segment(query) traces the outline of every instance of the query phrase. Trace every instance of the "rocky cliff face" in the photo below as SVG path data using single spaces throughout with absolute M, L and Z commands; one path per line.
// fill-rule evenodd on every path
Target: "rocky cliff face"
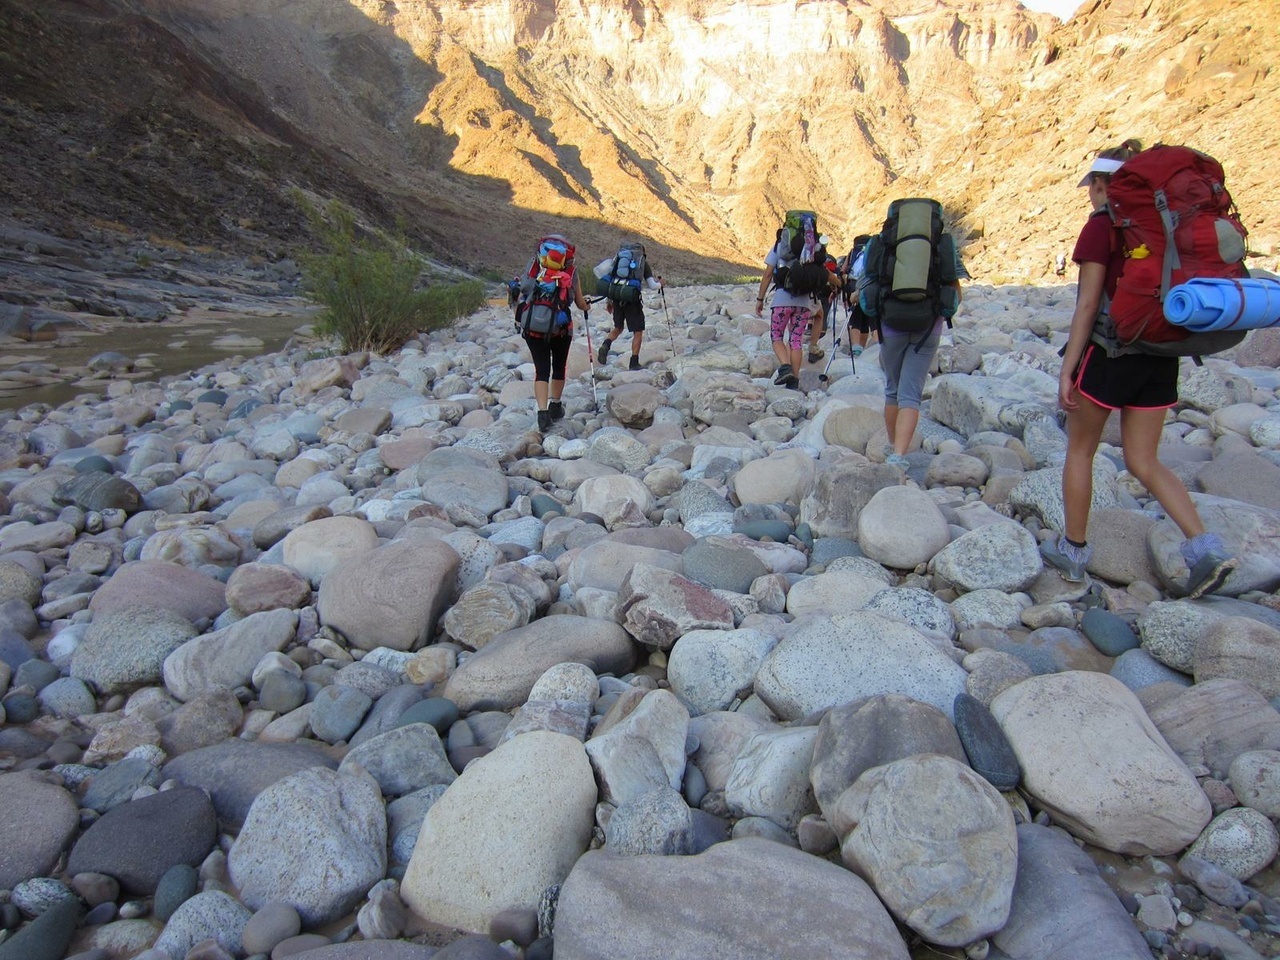
M 298 236 L 300 219 L 284 187 L 345 197 L 377 223 L 403 218 L 411 232 L 462 265 L 511 269 L 539 230 L 565 228 L 593 253 L 605 253 L 625 230 L 656 243 L 668 272 L 706 275 L 756 264 L 783 209 L 811 205 L 840 244 L 877 225 L 890 198 L 928 192 L 945 202 L 971 240 L 967 254 L 979 273 L 1037 277 L 1073 238 L 1086 204 L 1073 186 L 1092 151 L 1128 136 L 1192 143 L 1222 158 L 1256 243 L 1271 244 L 1280 232 L 1280 212 L 1265 185 L 1276 80 L 1267 67 L 1280 42 L 1260 0 L 1100 0 L 1065 26 L 1011 2 L 723 0 L 349 0 L 71 0 L 55 5 L 9 0 L 0 22 L 2 100 L 0 161 L 23 172 L 0 190 L 0 199 L 22 212 L 100 218 L 199 240 L 261 247 Z

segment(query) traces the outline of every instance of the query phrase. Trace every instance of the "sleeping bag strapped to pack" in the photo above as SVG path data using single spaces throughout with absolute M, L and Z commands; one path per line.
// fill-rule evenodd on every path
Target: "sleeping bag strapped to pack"
M 914 334 L 928 331 L 939 317 L 950 319 L 955 313 L 959 303 L 954 286 L 958 278 L 954 240 L 944 229 L 941 204 L 929 198 L 907 198 L 891 202 L 881 233 L 871 238 L 865 250 L 863 275 L 858 282 L 859 301 L 864 313 L 893 330 Z
M 542 338 L 566 330 L 570 324 L 569 308 L 573 301 L 574 263 L 575 247 L 560 235 L 550 235 L 540 240 L 537 252 L 532 259 L 521 281 L 521 296 L 515 311 L 515 324 L 522 334 Z
M 1158 145 L 1132 156 L 1112 175 L 1107 187 L 1108 211 L 1116 230 L 1114 242 L 1124 250 L 1125 257 L 1114 295 L 1099 322 L 1094 338 L 1111 352 L 1135 352 L 1180 356 L 1200 356 L 1229 348 L 1244 339 L 1242 330 L 1221 330 L 1196 333 L 1167 321 L 1162 304 L 1172 288 L 1194 278 L 1240 278 L 1249 276 L 1243 264 L 1246 233 L 1224 184 L 1224 170 L 1216 159 L 1188 147 Z
M 627 242 L 620 247 L 608 270 L 604 275 L 597 278 L 596 294 L 621 303 L 637 303 L 641 297 L 641 288 L 645 278 L 646 266 L 646 254 L 643 244 L 636 242 Z
M 825 248 L 820 244 L 814 211 L 788 210 L 785 215 L 783 227 L 777 231 L 776 240 L 777 263 L 773 279 L 774 286 L 796 296 L 814 296 L 824 292 L 828 285 Z

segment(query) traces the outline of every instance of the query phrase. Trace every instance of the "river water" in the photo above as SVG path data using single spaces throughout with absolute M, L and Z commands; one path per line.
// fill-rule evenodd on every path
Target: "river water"
M 106 352 L 117 352 L 135 362 L 135 369 L 116 378 L 153 382 L 169 376 L 187 373 L 236 356 L 254 356 L 277 351 L 314 317 L 314 310 L 300 303 L 262 312 L 239 312 L 191 311 L 180 319 L 156 323 L 118 322 L 95 324 L 93 328 L 63 327 L 54 341 L 28 343 L 11 339 L 0 346 L 0 407 L 10 412 L 29 404 L 41 403 L 56 406 L 83 394 L 104 394 L 112 378 L 88 372 L 89 360 Z

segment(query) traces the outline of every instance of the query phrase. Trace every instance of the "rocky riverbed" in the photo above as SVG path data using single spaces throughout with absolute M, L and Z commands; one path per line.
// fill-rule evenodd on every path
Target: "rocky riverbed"
M 640 372 L 614 357 L 593 382 L 582 331 L 571 359 L 565 418 L 543 437 L 536 430 L 529 359 L 503 308 L 487 308 L 390 356 L 322 356 L 300 347 L 156 381 L 115 379 L 107 396 L 20 409 L 0 436 L 0 960 L 300 958 L 311 960 L 651 957 L 1013 958 L 1275 957 L 1280 950 L 1280 656 L 1280 335 L 1256 334 L 1232 356 L 1183 367 L 1182 402 L 1166 424 L 1161 453 L 1192 489 L 1205 519 L 1242 559 L 1219 598 L 1185 602 L 1178 531 L 1125 469 L 1112 427 L 1095 463 L 1092 585 L 1073 586 L 1042 565 L 1036 545 L 1062 522 L 1056 372 L 1074 288 L 974 286 L 943 352 L 907 470 L 886 465 L 877 351 L 803 370 L 799 391 L 774 386 L 766 325 L 751 313 L 754 287 L 674 288 L 653 304 Z

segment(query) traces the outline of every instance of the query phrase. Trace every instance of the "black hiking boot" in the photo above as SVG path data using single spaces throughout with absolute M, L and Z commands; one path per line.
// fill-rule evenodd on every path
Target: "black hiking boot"
M 549 410 L 538 410 L 537 415 L 537 422 L 539 431 L 544 433 L 549 430 L 552 424 L 552 416 Z
M 778 366 L 772 382 L 778 385 L 787 385 L 787 381 L 793 378 L 793 372 L 791 364 L 783 363 Z
M 563 405 L 560 400 L 550 400 L 548 407 L 548 412 L 552 421 L 557 421 L 563 418 L 565 413 Z
M 629 370 L 641 370 L 641 364 L 638 355 L 632 353 L 629 364 Z
M 601 364 L 607 364 L 611 345 L 611 340 L 605 339 L 602 343 L 597 352 L 597 361 Z

